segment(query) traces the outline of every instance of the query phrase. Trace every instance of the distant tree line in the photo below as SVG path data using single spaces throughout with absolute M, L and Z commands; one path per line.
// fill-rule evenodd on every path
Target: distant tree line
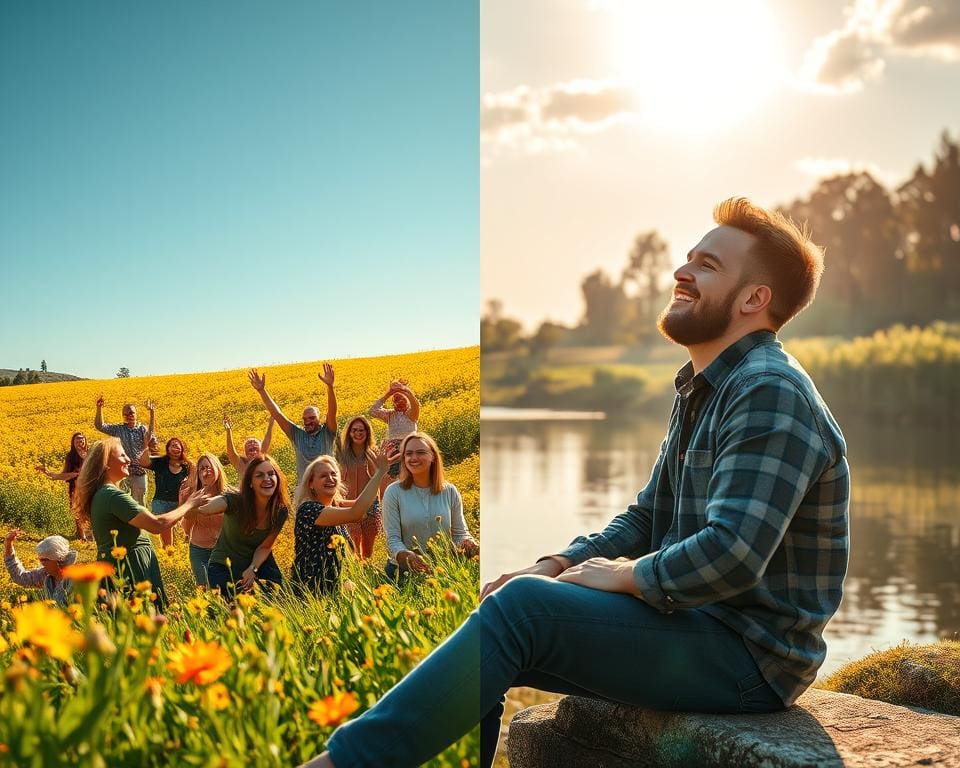
M 929 167 L 919 163 L 909 180 L 891 191 L 865 171 L 825 178 L 807 195 L 777 208 L 797 222 L 808 224 L 814 241 L 825 248 L 825 270 L 817 301 L 784 329 L 789 336 L 866 334 L 893 324 L 925 325 L 936 320 L 960 320 L 960 143 L 944 131 Z M 670 247 L 655 230 L 637 234 L 619 276 L 596 270 L 581 281 L 585 310 L 579 325 L 570 327 L 546 321 L 526 337 L 519 322 L 504 315 L 501 302 L 491 301 L 481 321 L 481 345 L 489 351 L 525 348 L 535 355 L 557 344 L 597 345 L 645 343 L 655 332 L 655 319 L 672 289 Z
M 39 372 L 28 369 L 19 369 L 17 374 L 13 378 L 5 376 L 0 377 L 0 386 L 12 386 L 24 384 L 32 384 L 41 383 Z

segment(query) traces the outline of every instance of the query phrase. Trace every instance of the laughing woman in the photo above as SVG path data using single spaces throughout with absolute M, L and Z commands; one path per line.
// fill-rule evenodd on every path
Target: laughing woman
M 197 511 L 192 511 L 183 518 L 181 523 L 189 543 L 189 559 L 196 586 L 208 586 L 207 570 L 209 561 L 221 529 L 223 521 L 223 514 L 200 515 Z M 221 464 L 217 457 L 209 453 L 202 453 L 197 460 L 195 467 L 195 475 L 182 485 L 179 493 L 181 504 L 192 493 L 201 489 L 211 498 L 223 495 L 226 489 L 226 477 Z
M 192 494 L 185 503 L 166 513 L 155 515 L 135 501 L 130 494 L 120 489 L 117 485 L 128 476 L 131 462 L 118 438 L 108 438 L 93 444 L 78 477 L 74 497 L 74 511 L 82 522 L 91 526 L 97 547 L 97 559 L 113 564 L 128 584 L 149 580 L 157 597 L 156 607 L 162 611 L 167 602 L 159 566 L 149 533 L 159 534 L 170 529 L 191 510 L 206 502 L 208 498 L 202 491 Z M 116 547 L 124 548 L 125 552 L 119 552 Z
M 82 432 L 74 432 L 71 438 L 71 447 L 65 458 L 63 470 L 59 473 L 52 473 L 42 464 L 36 466 L 36 470 L 46 475 L 49 479 L 67 482 L 68 486 L 68 500 L 72 503 L 76 480 L 88 452 L 87 440 Z M 75 538 L 86 538 L 79 520 L 75 520 Z
M 390 463 L 385 449 L 371 455 L 373 469 L 361 493 L 353 500 L 344 499 L 345 487 L 340 478 L 338 462 L 329 456 L 320 456 L 308 465 L 303 480 L 299 485 L 295 499 L 296 512 L 295 525 L 295 555 L 292 570 L 292 577 L 296 588 L 309 590 L 315 594 L 331 593 L 339 585 L 340 571 L 339 548 L 331 541 L 334 535 L 344 536 L 342 525 L 363 519 L 376 501 L 379 485 Z
M 197 510 L 201 516 L 223 513 L 223 523 L 208 564 L 207 571 L 210 587 L 221 591 L 224 596 L 229 596 L 232 592 L 249 590 L 258 579 L 282 585 L 282 575 L 272 553 L 272 547 L 289 514 L 290 501 L 285 476 L 270 456 L 257 456 L 248 463 L 242 479 L 240 492 L 229 491 L 210 500 Z
M 444 480 L 442 457 L 434 440 L 424 433 L 416 432 L 404 438 L 401 449 L 401 467 L 399 481 L 389 486 L 384 493 L 384 522 L 389 560 L 386 566 L 387 575 L 394 579 L 399 571 L 428 572 L 432 570 L 426 558 L 426 547 L 428 540 L 438 535 L 450 540 L 455 550 L 469 556 L 479 554 L 479 546 L 469 533 L 463 513 L 460 493 L 454 485 Z
M 336 449 L 336 457 L 346 489 L 346 499 L 357 499 L 375 472 L 376 445 L 371 424 L 364 416 L 357 416 L 348 421 L 339 437 Z M 364 560 L 371 556 L 376 538 L 381 528 L 382 518 L 379 502 L 379 498 L 375 498 L 369 513 L 348 524 L 347 529 L 359 557 Z
M 173 436 L 166 442 L 164 456 L 151 456 L 147 446 L 139 456 L 137 461 L 141 467 L 153 471 L 156 485 L 151 507 L 155 515 L 166 513 L 179 506 L 178 495 L 181 484 L 188 478 L 192 466 L 186 456 L 186 449 L 182 439 Z M 165 547 L 173 544 L 173 532 L 172 528 L 160 533 L 161 542 Z M 151 408 L 151 425 L 153 422 L 153 409 Z

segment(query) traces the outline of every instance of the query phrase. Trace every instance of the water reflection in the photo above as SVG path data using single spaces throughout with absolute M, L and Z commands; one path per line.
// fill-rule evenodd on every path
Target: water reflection
M 848 444 L 853 483 L 851 511 L 851 556 L 844 601 L 827 630 L 828 656 L 824 671 L 830 671 L 848 660 L 905 640 L 925 642 L 960 632 L 960 464 L 956 461 L 958 437 L 948 432 L 920 433 L 843 421 Z M 665 430 L 663 421 L 615 422 L 484 421 L 481 432 L 482 476 L 483 580 L 528 564 L 543 554 L 559 550 L 578 534 L 597 530 L 630 502 L 647 480 Z

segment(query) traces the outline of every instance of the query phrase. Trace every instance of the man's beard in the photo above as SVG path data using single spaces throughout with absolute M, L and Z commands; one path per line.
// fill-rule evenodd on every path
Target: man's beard
M 674 299 L 663 309 L 658 318 L 657 325 L 662 335 L 669 340 L 683 346 L 692 346 L 713 341 L 725 334 L 732 320 L 732 309 L 741 286 L 736 286 L 718 303 L 709 303 L 704 301 L 699 293 L 694 294 L 696 301 L 686 309 L 675 312 L 670 311 Z

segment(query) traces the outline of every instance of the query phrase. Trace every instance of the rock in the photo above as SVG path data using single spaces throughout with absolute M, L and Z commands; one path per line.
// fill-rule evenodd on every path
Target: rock
M 686 765 L 701 768 L 889 768 L 904 766 L 960 767 L 960 717 L 907 708 L 849 695 L 811 689 L 800 697 L 795 706 L 783 712 L 757 715 L 720 715 L 643 710 L 580 697 L 566 697 L 560 701 L 523 710 L 511 720 L 507 746 L 511 768 L 619 768 L 636 767 L 679 768 Z

